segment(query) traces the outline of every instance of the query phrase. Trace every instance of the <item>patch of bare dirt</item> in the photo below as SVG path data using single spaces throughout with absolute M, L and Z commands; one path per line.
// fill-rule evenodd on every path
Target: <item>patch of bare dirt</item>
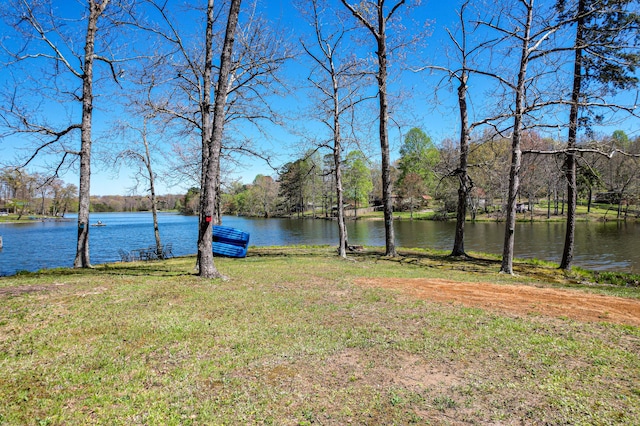
M 19 296 L 24 294 L 31 293 L 46 292 L 51 290 L 51 286 L 33 285 L 31 286 L 24 286 L 4 287 L 0 287 L 0 296 Z
M 640 326 L 640 300 L 593 294 L 571 290 L 543 288 L 521 285 L 499 285 L 490 283 L 460 282 L 438 279 L 365 278 L 356 280 L 357 285 L 371 287 L 397 289 L 408 295 L 422 299 L 448 303 L 458 303 L 468 307 L 477 307 L 496 311 L 520 314 L 538 314 L 547 316 L 568 318 L 589 322 L 606 322 L 636 326 Z
M 449 387 L 460 383 L 462 379 L 453 372 L 441 370 L 426 364 L 419 356 L 400 352 L 394 354 L 394 358 L 385 360 L 376 359 L 373 355 L 357 349 L 346 349 L 328 358 L 326 362 L 326 369 L 336 377 L 342 377 L 348 380 L 363 380 L 375 385 L 386 387 L 397 386 L 407 388 L 416 388 L 420 390 L 427 388 Z M 371 371 L 370 365 L 375 359 L 375 372 Z

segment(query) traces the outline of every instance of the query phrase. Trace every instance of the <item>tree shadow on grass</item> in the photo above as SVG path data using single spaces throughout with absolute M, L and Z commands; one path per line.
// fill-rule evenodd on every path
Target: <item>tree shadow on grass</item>
M 398 249 L 398 256 L 393 257 L 385 256 L 383 247 L 365 247 L 361 249 L 348 252 L 347 260 L 382 262 L 395 262 L 401 265 L 409 264 L 427 268 L 436 268 L 455 269 L 460 271 L 494 273 L 498 271 L 500 260 L 468 255 L 467 257 L 453 257 L 447 252 L 424 249 Z M 252 247 L 248 253 L 248 257 L 311 257 L 321 255 L 338 258 L 337 247 L 324 246 L 267 247 Z
M 194 268 L 195 262 L 195 257 L 178 257 L 167 260 L 138 261 L 134 262 L 119 262 L 93 265 L 91 268 L 60 268 L 46 269 L 35 272 L 21 272 L 16 275 L 25 276 L 35 276 L 46 277 L 47 275 L 66 276 L 94 276 L 98 275 L 129 276 L 156 276 L 161 277 L 194 276 L 198 274 Z
M 448 270 L 494 276 L 499 272 L 500 259 L 487 257 L 475 254 L 461 257 L 451 256 L 449 252 L 417 248 L 399 248 L 397 257 L 384 256 L 384 247 L 364 247 L 355 251 L 348 252 L 347 261 L 395 262 L 400 266 L 410 265 L 426 269 Z M 172 258 L 167 260 L 159 260 L 128 262 L 119 262 L 96 265 L 89 269 L 59 268 L 34 272 L 21 272 L 16 275 L 25 276 L 44 277 L 48 275 L 65 276 L 98 276 L 103 275 L 140 277 L 144 276 L 173 277 L 184 276 L 197 277 L 196 259 L 193 255 Z M 324 245 L 322 246 L 290 246 L 250 247 L 247 258 L 317 257 L 338 258 L 337 247 Z M 517 276 L 553 282 L 575 282 L 572 276 L 562 272 L 552 265 L 538 265 L 526 260 L 515 259 L 514 270 Z M 217 258 L 216 259 L 233 262 L 243 262 L 244 259 Z
M 499 257 L 489 257 L 485 255 L 475 253 L 464 256 L 451 256 L 450 252 L 419 248 L 399 248 L 397 256 L 393 257 L 385 256 L 385 247 L 364 247 L 360 250 L 349 252 L 346 260 L 356 261 L 389 262 L 395 263 L 400 266 L 409 265 L 426 269 L 447 270 L 482 275 L 493 281 L 498 277 L 501 261 Z M 534 260 L 514 259 L 515 280 L 523 279 L 546 282 L 550 284 L 573 285 L 577 284 L 584 279 L 580 275 L 559 270 L 556 264 L 548 263 L 538 263 Z M 309 257 L 321 255 L 329 257 L 338 257 L 337 248 L 333 246 L 316 246 L 312 247 L 299 246 L 295 247 L 254 247 L 249 252 L 248 257 Z M 504 275 L 505 279 L 510 275 Z

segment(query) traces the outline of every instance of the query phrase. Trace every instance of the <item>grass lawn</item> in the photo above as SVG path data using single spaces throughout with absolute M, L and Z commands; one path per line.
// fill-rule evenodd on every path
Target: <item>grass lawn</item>
M 582 201 L 576 207 L 576 221 L 614 221 L 618 220 L 629 221 L 638 221 L 637 206 L 631 206 L 630 211 L 626 216 L 624 213 L 624 207 L 621 218 L 617 218 L 617 205 L 597 204 L 593 204 L 589 213 L 585 203 Z M 516 220 L 520 222 L 528 222 L 532 221 L 539 222 L 566 222 L 566 212 L 560 209 L 556 215 L 553 204 L 550 213 L 550 217 L 547 219 L 547 206 L 546 201 L 535 205 L 533 219 L 529 211 L 516 214 Z M 417 210 L 413 212 L 413 220 L 443 220 L 443 215 L 440 211 L 440 207 L 436 205 L 424 210 Z M 495 211 L 495 206 L 490 213 L 486 213 L 480 208 L 474 221 L 481 222 L 505 221 L 505 215 Z M 357 214 L 359 219 L 376 219 L 381 220 L 385 217 L 383 211 L 376 211 Z M 411 211 L 393 211 L 394 219 L 403 220 L 411 220 Z M 456 212 L 450 212 L 446 214 L 446 219 L 455 222 L 456 218 Z M 467 221 L 471 220 L 469 212 L 467 215 Z
M 292 425 L 399 424 L 637 424 L 640 417 L 640 328 L 632 325 L 580 321 L 535 314 L 519 314 L 414 298 L 399 291 L 358 285 L 360 278 L 433 278 L 464 282 L 487 281 L 506 286 L 517 284 L 585 291 L 639 299 L 640 288 L 591 285 L 578 274 L 568 278 L 549 265 L 516 263 L 519 276 L 500 275 L 494 260 L 462 262 L 415 249 L 391 260 L 373 249 L 340 261 L 332 248 L 254 248 L 246 259 L 216 259 L 216 265 L 230 280 L 206 280 L 195 277 L 193 256 L 159 262 L 106 264 L 87 271 L 61 269 L 0 279 L 0 425 L 146 424 L 150 425 L 257 424 Z

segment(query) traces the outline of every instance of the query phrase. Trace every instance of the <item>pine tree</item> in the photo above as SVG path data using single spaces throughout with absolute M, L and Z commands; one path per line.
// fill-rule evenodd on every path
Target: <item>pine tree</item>
M 560 265 L 561 269 L 570 270 L 573 259 L 575 236 L 575 216 L 577 200 L 576 155 L 573 150 L 577 145 L 577 134 L 580 127 L 589 132 L 592 124 L 599 119 L 597 115 L 598 107 L 616 108 L 599 100 L 602 94 L 613 94 L 620 90 L 628 90 L 638 85 L 636 71 L 640 58 L 637 47 L 640 39 L 640 14 L 637 0 L 558 0 L 556 6 L 561 13 L 559 19 L 564 19 L 576 27 L 575 37 L 573 45 L 574 57 L 573 83 L 570 106 L 567 152 L 564 167 L 568 184 L 567 226 L 562 260 Z

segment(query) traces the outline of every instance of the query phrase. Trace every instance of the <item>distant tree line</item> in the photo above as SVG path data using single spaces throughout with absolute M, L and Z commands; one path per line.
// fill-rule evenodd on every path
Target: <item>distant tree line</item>
M 298 217 L 309 216 L 335 216 L 336 209 L 331 157 L 316 152 L 285 165 L 274 177 L 258 175 L 251 184 L 232 183 L 224 190 L 222 208 L 225 214 L 265 217 L 280 216 Z M 394 211 L 411 211 L 427 207 L 436 211 L 436 218 L 446 219 L 456 210 L 458 201 L 457 168 L 458 151 L 452 140 L 446 139 L 436 146 L 422 130 L 415 128 L 408 132 L 400 149 L 400 157 L 392 165 Z M 590 209 L 593 202 L 611 205 L 615 209 L 611 217 L 625 218 L 631 206 L 637 206 L 640 199 L 640 162 L 638 157 L 625 155 L 605 157 L 599 151 L 623 150 L 628 153 L 640 154 L 640 136 L 630 140 L 623 131 L 616 131 L 610 136 L 586 139 L 577 145 L 584 150 L 578 156 L 578 202 Z M 533 215 L 533 206 L 542 203 L 546 205 L 546 218 L 565 214 L 567 200 L 564 161 L 561 154 L 551 155 L 541 154 L 557 149 L 562 143 L 527 131 L 522 138 L 523 155 L 520 188 L 518 195 L 518 213 Z M 471 187 L 467 195 L 468 220 L 474 220 L 478 213 L 491 213 L 496 220 L 504 220 L 508 194 L 510 138 L 496 138 L 488 134 L 471 141 L 468 158 Z M 357 208 L 381 206 L 381 197 L 379 168 L 360 151 L 352 151 L 346 155 L 342 167 L 346 205 L 357 217 Z M 187 206 L 193 197 L 192 193 L 185 195 L 183 206 Z
M 6 168 L 0 170 L 0 211 L 16 214 L 20 216 L 33 214 L 63 217 L 68 212 L 77 212 L 78 206 L 78 190 L 76 185 L 66 183 L 59 179 L 50 179 L 39 173 L 30 174 L 22 169 Z
M 39 173 L 30 174 L 23 170 L 18 170 L 11 168 L 0 169 L 0 211 L 19 215 L 19 217 L 26 215 L 38 215 L 54 217 L 63 217 L 67 213 L 78 213 L 78 188 L 73 184 L 67 183 L 59 179 L 47 179 Z M 151 197 L 138 195 L 106 195 L 104 196 L 91 196 L 91 212 L 138 212 L 151 210 Z M 186 196 L 175 194 L 158 196 L 158 204 L 160 210 L 184 211 L 183 204 Z
M 151 201 L 150 197 L 142 195 L 107 195 L 103 196 L 91 196 L 91 207 L 93 212 L 136 212 L 151 211 Z M 183 211 L 183 203 L 184 196 L 177 194 L 158 195 L 157 199 L 158 209 L 165 211 Z
M 301 217 L 305 216 L 330 217 L 337 215 L 331 155 L 315 152 L 285 165 L 273 176 L 257 175 L 252 183 L 228 182 L 223 188 L 221 206 L 223 214 L 256 217 Z M 426 208 L 434 210 L 442 220 L 457 210 L 456 163 L 458 152 L 452 140 L 446 139 L 436 146 L 424 131 L 414 127 L 406 135 L 399 151 L 400 156 L 392 165 L 394 211 L 411 211 Z M 590 209 L 592 203 L 610 204 L 614 210 L 610 218 L 626 218 L 630 207 L 637 207 L 640 200 L 640 161 L 637 157 L 621 155 L 608 158 L 595 151 L 621 149 L 626 152 L 640 154 L 640 137 L 630 138 L 622 131 L 615 131 L 612 135 L 582 140 L 578 145 L 585 150 L 579 155 L 578 182 L 579 203 Z M 530 131 L 523 139 L 524 154 L 518 203 L 522 213 L 532 215 L 534 205 L 544 202 L 547 217 L 566 214 L 566 191 L 562 157 L 538 154 L 557 148 L 562 143 Z M 20 215 L 34 214 L 59 217 L 78 211 L 78 187 L 58 179 L 49 180 L 39 173 L 30 174 L 23 170 L 5 168 L 0 171 L 0 210 Z M 496 220 L 503 220 L 507 194 L 510 139 L 489 137 L 487 141 L 479 138 L 470 143 L 469 167 L 473 187 L 467 199 L 468 220 L 474 220 L 478 213 L 492 213 Z M 361 151 L 351 151 L 345 157 L 342 167 L 346 208 L 357 218 L 359 208 L 381 206 L 380 176 L 377 165 Z M 151 197 L 143 195 L 104 195 L 91 197 L 91 211 L 96 212 L 138 212 L 151 210 Z M 200 190 L 194 187 L 183 194 L 158 195 L 158 209 L 174 211 L 189 215 L 198 214 Z

